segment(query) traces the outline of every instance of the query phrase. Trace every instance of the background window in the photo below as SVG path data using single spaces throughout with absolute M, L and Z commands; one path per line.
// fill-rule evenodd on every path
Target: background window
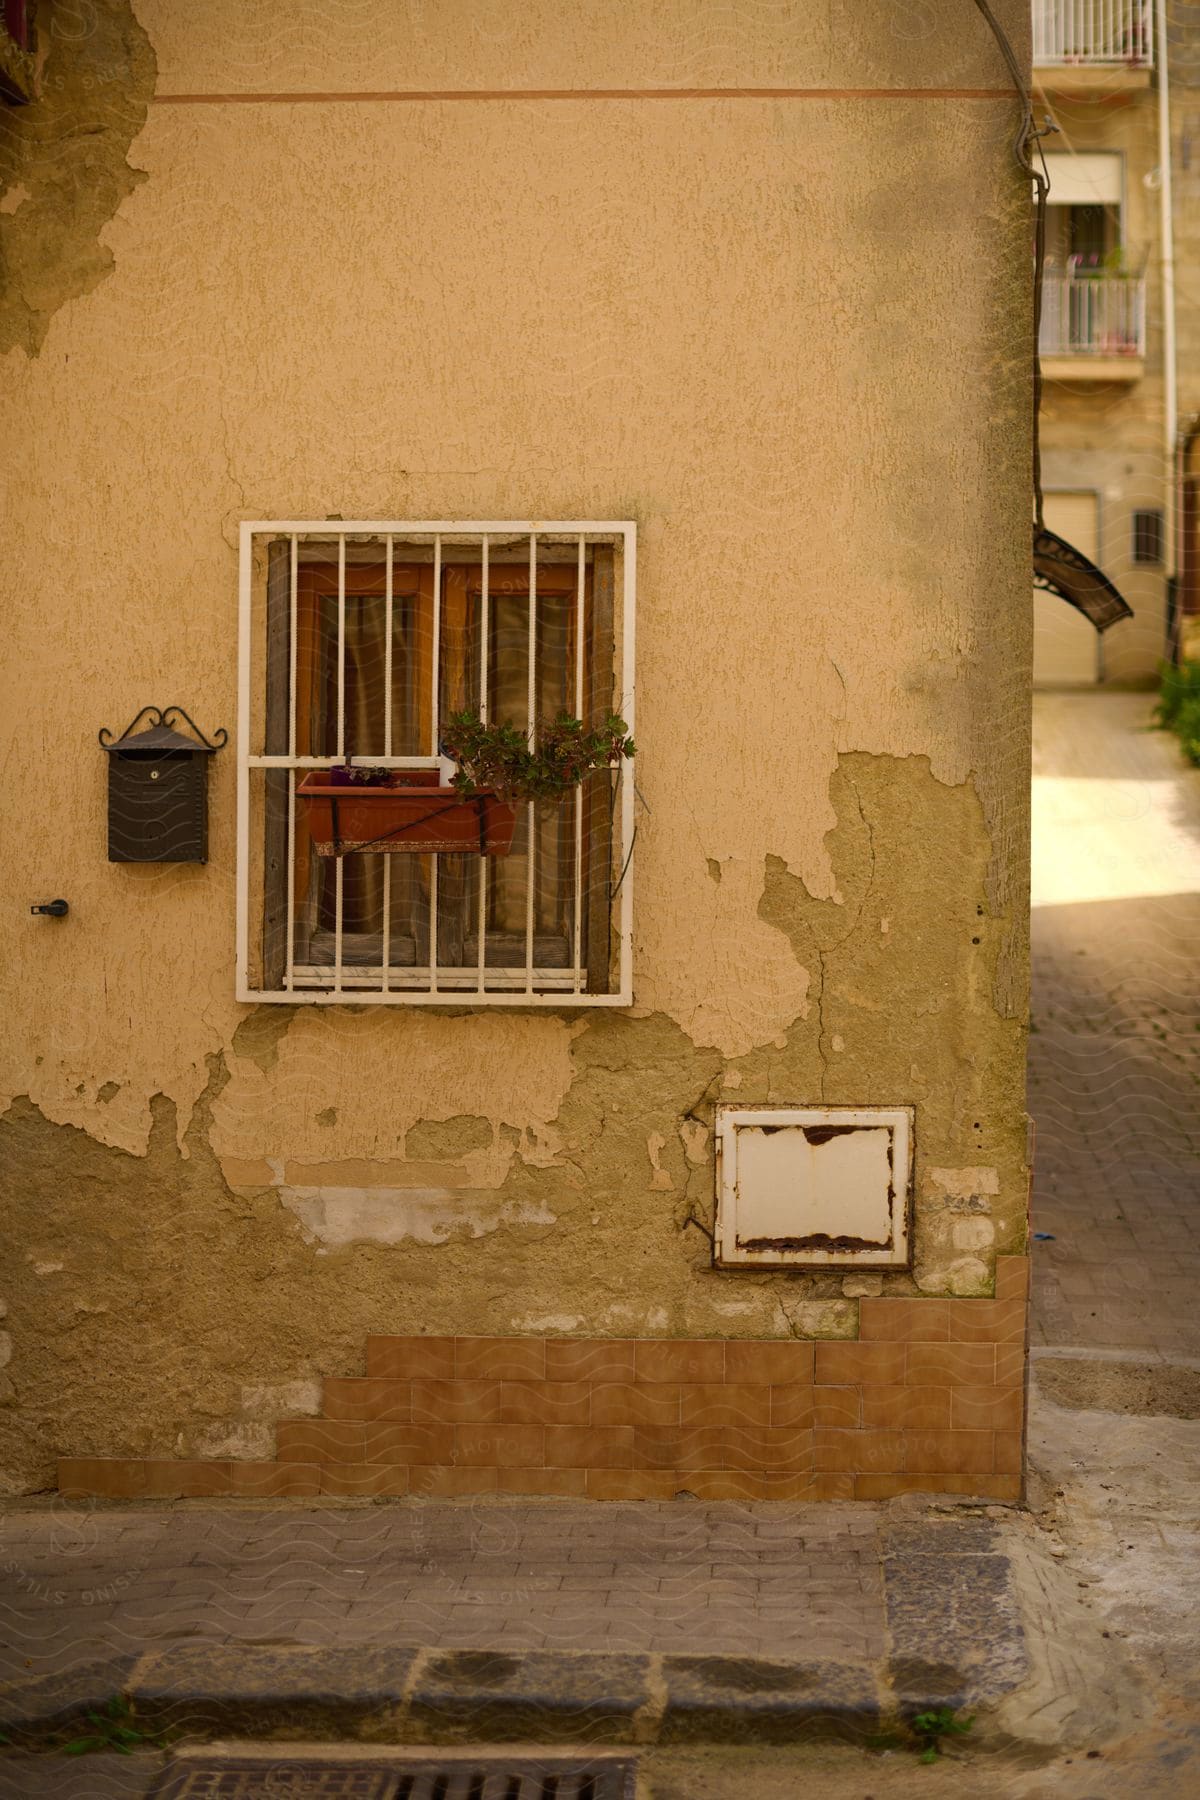
M 1164 516 L 1162 511 L 1157 509 L 1140 509 L 1133 512 L 1132 549 L 1132 561 L 1138 564 L 1162 564 L 1164 557 Z

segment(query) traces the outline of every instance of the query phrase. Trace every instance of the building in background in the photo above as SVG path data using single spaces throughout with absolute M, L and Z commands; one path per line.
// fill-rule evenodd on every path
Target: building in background
M 1197 419 L 1200 415 L 1200 8 L 1190 0 L 1033 0 L 1033 56 L 1036 109 L 1058 128 L 1043 141 L 1050 186 L 1041 347 L 1043 374 L 1042 441 L 1046 523 L 1101 566 L 1132 607 L 1135 616 L 1098 637 L 1083 618 L 1045 594 L 1035 595 L 1035 684 L 1151 684 L 1162 659 L 1195 647 L 1200 613 L 1200 522 Z
M 1058 129 L 1042 140 L 1050 185 L 1040 348 L 1044 381 L 1041 428 L 1046 523 L 1102 568 L 1133 608 L 1134 616 L 1099 636 L 1085 619 L 1047 593 L 1035 594 L 1035 685 L 1150 682 L 1166 649 L 1170 574 L 1174 419 L 1170 278 L 1164 279 L 1162 103 L 1165 76 L 1154 0 L 1033 0 L 1034 104 Z
M 1178 644 L 1184 654 L 1200 659 L 1200 340 L 1200 5 L 1194 0 L 1171 0 L 1168 15 L 1176 315 L 1179 437 L 1176 454 L 1179 527 L 1177 560 Z

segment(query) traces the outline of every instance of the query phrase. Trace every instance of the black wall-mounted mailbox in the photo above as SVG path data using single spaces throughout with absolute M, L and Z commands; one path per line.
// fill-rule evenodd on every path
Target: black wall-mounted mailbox
M 207 862 L 207 759 L 227 742 L 227 731 L 219 730 L 212 741 L 206 739 L 181 707 L 143 707 L 120 738 L 114 740 L 105 728 L 98 737 L 109 758 L 108 803 L 108 859 L 112 862 L 162 863 L 169 862 Z M 189 738 L 171 725 L 171 716 L 183 720 L 196 735 Z M 134 730 L 144 719 L 148 721 L 141 730 Z

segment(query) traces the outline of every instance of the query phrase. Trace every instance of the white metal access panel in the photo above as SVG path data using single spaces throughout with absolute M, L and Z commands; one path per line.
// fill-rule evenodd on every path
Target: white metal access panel
M 443 789 L 454 772 L 442 742 L 446 718 L 456 711 L 515 728 L 532 746 L 542 723 L 566 715 L 595 727 L 616 713 L 633 733 L 636 527 L 628 521 L 366 522 L 264 521 L 241 526 L 238 749 L 237 998 L 252 1002 L 523 1006 L 621 1006 L 630 1002 L 635 782 L 631 762 L 596 770 L 560 797 L 518 804 L 510 848 L 465 850 L 386 853 L 363 845 L 333 852 L 313 826 L 311 787 L 331 768 L 424 770 Z

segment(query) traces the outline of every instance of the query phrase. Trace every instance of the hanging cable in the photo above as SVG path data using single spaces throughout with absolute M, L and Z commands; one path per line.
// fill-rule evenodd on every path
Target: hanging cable
M 1049 177 L 1039 140 L 1058 129 L 1048 116 L 1041 131 L 1034 124 L 1032 95 L 1014 51 L 987 0 L 973 0 L 1001 50 L 1021 102 L 1021 115 L 1011 150 L 1020 169 L 1034 184 L 1036 195 L 1033 307 L 1032 479 L 1034 502 L 1032 538 L 1033 586 L 1054 593 L 1082 612 L 1099 632 L 1132 615 L 1132 609 L 1104 572 L 1044 524 L 1040 442 L 1040 413 L 1042 390 L 1040 335 Z
M 1034 183 L 1036 194 L 1033 301 L 1033 330 L 1032 465 L 1036 528 L 1040 532 L 1044 527 L 1039 424 L 1042 389 L 1042 377 L 1039 347 L 1045 253 L 1046 215 L 1049 181 L 1039 139 L 1058 128 L 1048 120 L 1042 132 L 1035 128 L 1032 95 L 1010 41 L 997 20 L 987 0 L 975 0 L 975 4 L 990 28 L 1007 65 L 1021 102 L 1021 117 L 1013 142 L 1013 155 L 1019 167 Z M 1034 161 L 1035 150 L 1040 167 Z

